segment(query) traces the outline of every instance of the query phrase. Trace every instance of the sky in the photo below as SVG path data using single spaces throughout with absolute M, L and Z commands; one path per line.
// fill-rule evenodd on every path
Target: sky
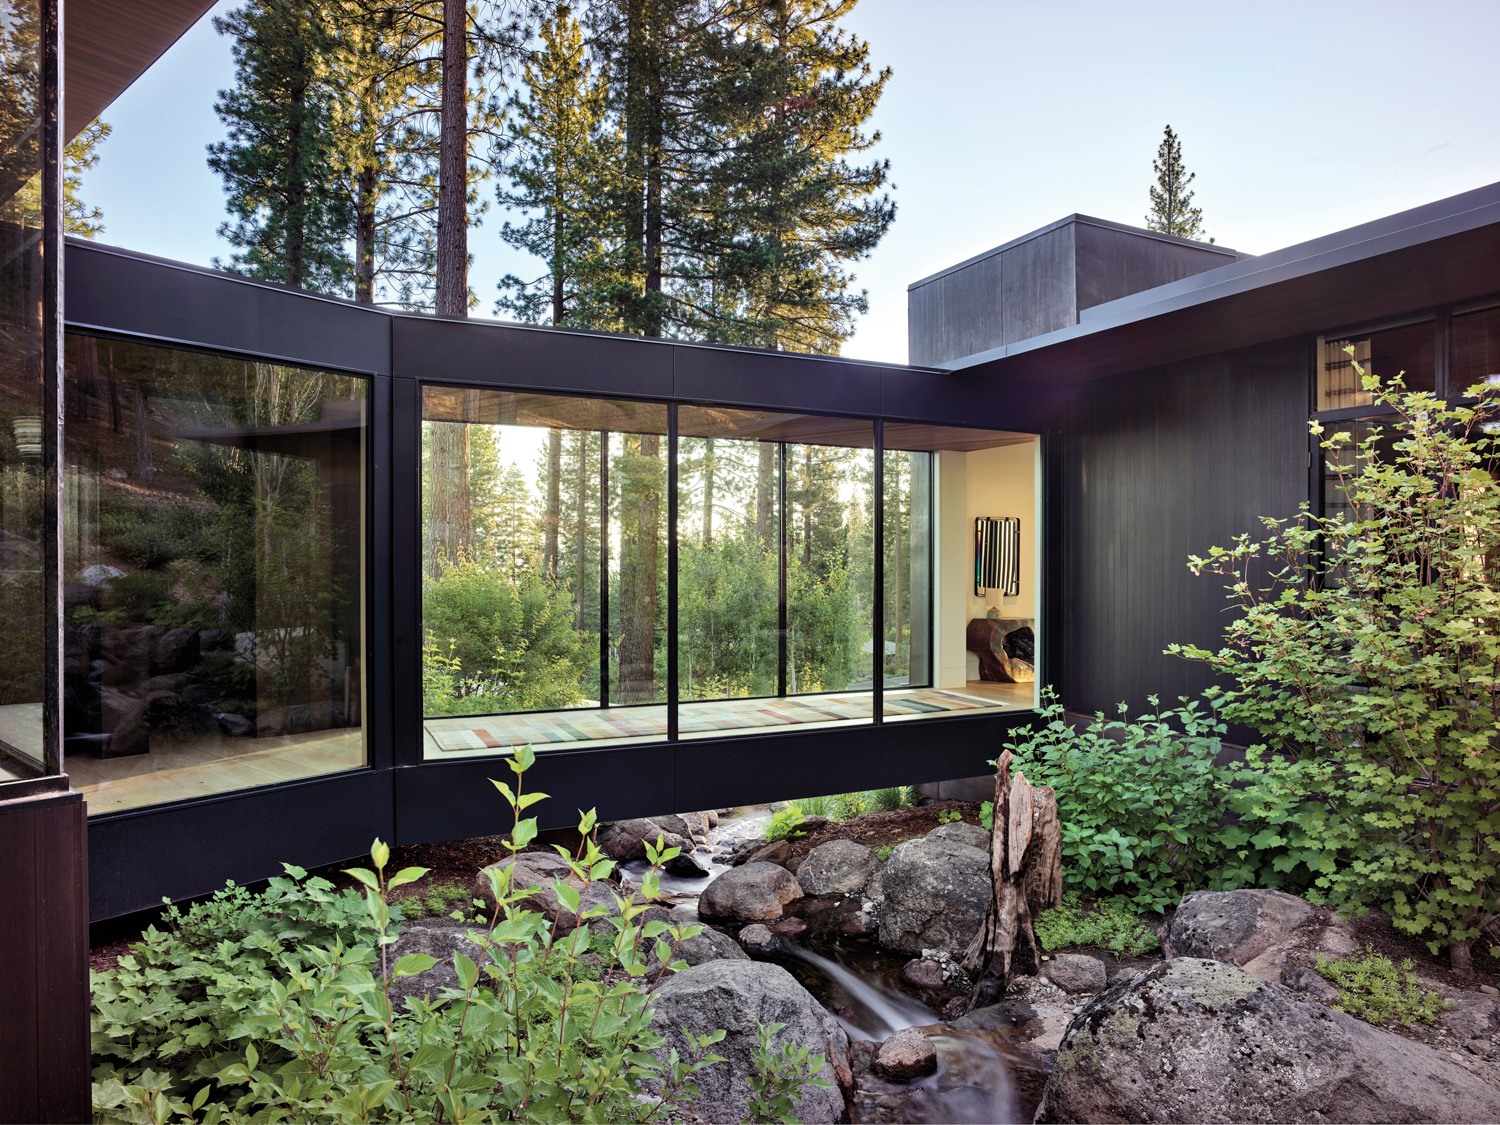
M 1500 40 L 1500 2 L 1437 0 L 1231 4 L 949 0 L 861 0 L 845 25 L 870 44 L 872 64 L 893 72 L 869 129 L 881 138 L 864 158 L 889 160 L 898 216 L 888 236 L 854 271 L 870 305 L 843 353 L 854 358 L 906 362 L 906 288 L 911 282 L 1074 212 L 1143 226 L 1156 148 L 1167 123 L 1179 134 L 1208 236 L 1239 251 L 1263 253 L 1500 180 L 1500 114 L 1496 114 L 1494 44 Z M 205 17 L 105 112 L 115 130 L 83 184 L 83 197 L 104 210 L 103 242 L 202 265 L 231 252 L 215 232 L 224 218 L 222 185 L 205 164 L 205 147 L 225 134 L 213 110 L 214 95 L 233 81 L 230 46 Z M 496 230 L 506 216 L 492 204 L 484 225 L 469 235 L 481 315 L 491 315 L 498 278 L 509 272 L 535 277 L 544 266 L 502 245 Z

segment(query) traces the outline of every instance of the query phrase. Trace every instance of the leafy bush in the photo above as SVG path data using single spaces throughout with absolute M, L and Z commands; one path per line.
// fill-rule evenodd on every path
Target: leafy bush
M 482 950 L 478 962 L 458 952 L 452 958 L 459 987 L 439 989 L 434 1000 L 410 998 L 399 1012 L 390 997 L 390 981 L 424 972 L 437 963 L 429 954 L 409 954 L 389 964 L 399 918 L 389 894 L 427 874 L 416 866 L 388 875 L 389 848 L 375 841 L 372 868 L 349 871 L 365 890 L 334 895 L 324 880 L 308 880 L 295 868 L 264 897 L 234 887 L 182 916 L 169 911 L 172 933 L 142 943 L 157 965 L 122 958 L 125 982 L 114 973 L 96 976 L 96 1043 L 107 1056 L 95 1069 L 94 1108 L 100 1120 L 140 1122 L 249 1120 L 343 1121 L 647 1121 L 674 1119 L 697 1092 L 692 1076 L 723 1059 L 708 1050 L 724 1033 L 693 1037 L 690 1058 L 681 1058 L 651 1027 L 650 989 L 665 973 L 687 968 L 675 955 L 678 942 L 702 930 L 641 919 L 658 889 L 656 869 L 678 852 L 646 845 L 652 866 L 637 897 L 579 911 L 590 884 L 609 875 L 614 865 L 590 841 L 570 860 L 570 881 L 555 880 L 554 894 L 583 924 L 562 934 L 539 913 L 521 907 L 539 888 L 511 885 L 512 869 L 488 869 L 496 907 L 468 936 Z M 773 1049 L 776 1027 L 761 1030 L 756 1112 L 783 1113 L 783 1106 L 823 1063 L 798 1047 Z M 519 814 L 545 795 L 519 793 L 519 781 L 535 757 L 523 746 L 510 763 L 518 789 L 494 782 L 516 817 L 506 844 L 512 855 L 536 839 L 537 821 Z M 591 811 L 578 824 L 585 839 L 596 823 Z M 603 953 L 603 968 L 584 959 Z
M 883 789 L 798 799 L 790 803 L 805 817 L 820 816 L 832 821 L 842 821 L 873 812 L 892 811 L 915 804 L 913 787 L 892 787 Z
M 98 534 L 101 543 L 119 558 L 140 569 L 158 570 L 177 559 L 212 559 L 219 550 L 214 513 L 191 504 L 136 501 L 118 493 L 109 493 L 101 505 Z
M 526 570 L 513 577 L 497 568 L 466 560 L 445 566 L 440 578 L 426 581 L 423 598 L 424 652 L 424 713 L 430 716 L 475 714 L 574 707 L 585 701 L 580 685 L 596 672 L 597 648 L 588 635 L 574 630 L 574 599 L 566 586 Z
M 1330 858 L 1307 838 L 1306 821 L 1318 815 L 1301 791 L 1266 773 L 1257 762 L 1217 766 L 1225 725 L 1217 713 L 1222 701 L 1212 694 L 1164 712 L 1152 696 L 1153 713 L 1131 722 L 1122 704 L 1118 721 L 1097 716 L 1082 731 L 1071 726 L 1050 689 L 1044 690 L 1038 725 L 1018 730 L 1007 744 L 1019 769 L 1034 784 L 1053 786 L 1057 794 L 1065 882 L 1092 895 L 1118 897 L 1140 910 L 1162 911 L 1193 889 L 1229 889 L 1252 885 L 1301 890 Z
M 1160 943 L 1154 928 L 1140 917 L 1107 900 L 1085 906 L 1077 891 L 1067 891 L 1060 906 L 1044 911 L 1034 922 L 1035 935 L 1042 948 L 1048 951 L 1075 946 L 1092 946 L 1138 957 L 1159 949 Z
M 769 841 L 773 841 L 801 836 L 805 833 L 800 828 L 806 818 L 794 804 L 785 809 L 774 813 L 765 828 L 765 838 Z
M 1262 521 L 1270 534 L 1260 541 L 1245 535 L 1190 562 L 1194 571 L 1222 574 L 1239 613 L 1219 651 L 1175 645 L 1170 650 L 1204 662 L 1236 683 L 1223 699 L 1223 714 L 1260 731 L 1284 760 L 1268 763 L 1285 787 L 1319 795 L 1318 814 L 1300 826 L 1318 848 L 1351 858 L 1321 866 L 1317 885 L 1340 906 L 1383 905 L 1399 930 L 1448 946 L 1455 971 L 1471 971 L 1471 942 L 1483 932 L 1500 938 L 1500 641 L 1500 491 L 1493 476 L 1500 447 L 1489 434 L 1500 411 L 1500 386 L 1469 387 L 1472 404 L 1456 406 L 1363 376 L 1376 401 L 1397 411 L 1395 423 L 1358 441 L 1347 431 L 1323 440 L 1350 514 Z
M 939 824 L 945 824 L 956 823 L 962 821 L 962 814 L 955 810 L 942 810 L 938 817 Z
M 1452 1007 L 1438 992 L 1425 989 L 1412 971 L 1413 961 L 1405 958 L 1398 967 L 1389 958 L 1367 946 L 1362 952 L 1336 960 L 1319 953 L 1317 959 L 1317 971 L 1340 988 L 1340 995 L 1332 1006 L 1367 1022 L 1379 1024 L 1396 1020 L 1408 1028 L 1415 1019 L 1431 1025 L 1438 1014 Z
M 794 1101 L 804 1085 L 819 1089 L 833 1089 L 833 1084 L 819 1077 L 826 1060 L 823 1054 L 814 1055 L 810 1048 L 796 1043 L 783 1042 L 778 1048 L 774 1043 L 775 1034 L 785 1027 L 784 1022 L 757 1026 L 757 1045 L 751 1053 L 757 1072 L 749 1078 L 753 1093 L 747 1103 L 748 1121 L 757 1124 L 768 1123 L 796 1122 Z

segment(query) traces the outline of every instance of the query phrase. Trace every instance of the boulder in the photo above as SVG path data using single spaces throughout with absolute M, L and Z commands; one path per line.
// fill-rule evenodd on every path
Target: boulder
M 645 818 L 657 827 L 659 831 L 679 837 L 684 840 L 691 840 L 694 834 L 690 825 L 682 815 L 676 814 L 665 814 Z
M 605 854 L 616 860 L 627 861 L 646 858 L 645 843 L 648 839 L 654 846 L 661 836 L 663 846 L 674 846 L 691 851 L 691 843 L 675 833 L 667 833 L 652 821 L 643 819 L 634 819 L 608 824 L 599 830 L 598 845 Z
M 1338 998 L 1339 988 L 1320 974 L 1314 969 L 1307 967 L 1300 967 L 1289 971 L 1283 975 L 1283 983 L 1295 992 L 1305 995 L 1330 1005 Z
M 875 914 L 861 910 L 844 915 L 839 922 L 839 932 L 847 935 L 858 936 L 878 933 L 879 921 Z
M 917 958 L 909 961 L 902 967 L 902 977 L 908 982 L 924 990 L 935 991 L 943 988 L 946 983 L 946 974 L 941 964 L 931 960 Z
M 666 863 L 662 869 L 667 873 L 682 878 L 706 878 L 710 873 L 710 865 L 708 859 L 691 851 L 685 851 Z
M 1314 920 L 1315 908 L 1304 900 L 1283 892 L 1259 889 L 1245 889 L 1226 892 L 1193 892 L 1184 896 L 1162 935 L 1163 952 L 1167 958 L 1180 957 L 1205 958 L 1236 965 L 1275 983 L 1280 981 L 1288 948 L 1294 941 L 1293 932 Z
M 481 982 L 485 979 L 479 946 L 467 938 L 469 926 L 447 920 L 422 920 L 407 924 L 404 931 L 386 952 L 387 966 L 394 966 L 400 958 L 409 954 L 429 954 L 438 962 L 425 972 L 392 980 L 389 991 L 393 1008 L 398 1012 L 406 1007 L 405 1000 L 409 997 L 439 998 L 443 989 L 460 987 L 452 955 L 462 952 L 481 967 Z
M 784 1023 L 774 1042 L 796 1042 L 825 1057 L 820 1076 L 831 1084 L 829 1089 L 803 1088 L 802 1096 L 794 1101 L 794 1116 L 806 1123 L 829 1123 L 845 1120 L 845 1102 L 840 1090 L 852 1088 L 848 1038 L 837 1022 L 785 969 L 769 963 L 746 960 L 716 960 L 669 977 L 658 986 L 652 998 L 653 1026 L 668 1043 L 658 1054 L 674 1048 L 684 1057 L 693 1054 L 683 1032 L 702 1035 L 721 1028 L 728 1034 L 710 1050 L 728 1060 L 694 1075 L 701 1094 L 691 1107 L 702 1120 L 717 1122 L 747 1121 L 758 1026 Z
M 669 960 L 683 960 L 691 967 L 715 960 L 748 960 L 748 956 L 733 939 L 715 930 L 705 927 L 702 933 L 682 940 Z M 655 957 L 654 940 L 648 949 L 646 962 L 649 973 L 654 973 L 660 968 L 660 961 Z M 664 940 L 672 940 L 664 935 Z
M 749 852 L 742 862 L 737 853 L 735 863 L 769 863 L 784 867 L 791 857 L 791 845 L 786 839 L 771 842 Z
M 800 917 L 792 916 L 767 926 L 773 934 L 790 939 L 798 937 L 809 929 L 808 923 Z
M 688 835 L 700 842 L 705 841 L 712 826 L 709 813 L 705 812 L 676 813 L 677 819 L 681 821 L 688 831 Z
M 1500 1031 L 1500 1007 L 1490 998 L 1482 996 L 1474 998 L 1467 998 L 1459 1001 L 1456 1006 L 1439 1017 L 1439 1024 L 1452 1036 L 1462 1041 L 1467 1040 L 1489 1039 L 1496 1031 Z
M 1500 1090 L 1430 1047 L 1378 1029 L 1236 967 L 1218 961 L 1179 957 L 1120 981 L 1085 1005 L 1066 1028 L 1035 1120 L 1039 1122 L 1153 1121 L 1157 1122 L 1480 1122 L 1500 1120 Z
M 1068 993 L 1101 993 L 1107 986 L 1107 970 L 1103 962 L 1089 955 L 1063 953 L 1055 955 L 1043 965 L 1044 974 L 1054 984 Z
M 925 838 L 929 841 L 950 841 L 988 851 L 991 835 L 980 827 L 960 821 L 942 824 L 932 830 Z
M 489 875 L 489 871 L 511 869 L 510 891 L 518 891 L 532 885 L 538 886 L 539 890 L 516 904 L 519 909 L 534 910 L 546 916 L 549 922 L 556 922 L 561 913 L 572 919 L 573 915 L 562 908 L 553 885 L 557 879 L 562 879 L 577 889 L 582 890 L 582 881 L 573 877 L 569 862 L 554 852 L 530 852 L 507 858 L 481 869 L 475 878 L 473 897 L 483 902 L 486 918 L 494 910 L 495 900 Z M 566 925 L 567 931 L 575 927 L 576 920 L 571 920 Z
M 989 852 L 950 840 L 921 839 L 896 846 L 880 875 L 884 899 L 880 917 L 879 942 L 888 949 L 913 955 L 930 948 L 944 951 L 954 957 L 962 957 L 970 940 L 979 929 L 992 894 Z
M 701 916 L 733 922 L 777 921 L 781 918 L 786 904 L 804 895 L 794 876 L 781 867 L 765 862 L 751 862 L 729 870 L 710 883 L 700 896 L 698 909 Z
M 852 841 L 840 839 L 822 844 L 812 849 L 806 856 L 797 872 L 797 879 L 805 895 L 813 896 L 854 894 L 862 890 L 871 875 L 879 865 L 878 859 L 870 848 Z
M 765 924 L 755 923 L 741 929 L 738 934 L 738 942 L 744 949 L 765 954 L 777 947 L 778 941 L 777 937 Z
M 887 1078 L 905 1083 L 935 1072 L 938 1063 L 936 1048 L 930 1039 L 917 1028 L 907 1028 L 887 1038 L 879 1047 L 874 1064 L 877 1071 Z

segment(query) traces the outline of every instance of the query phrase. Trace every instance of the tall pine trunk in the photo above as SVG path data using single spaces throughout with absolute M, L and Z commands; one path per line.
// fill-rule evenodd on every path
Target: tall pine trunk
M 618 650 L 619 678 L 618 698 L 621 703 L 651 702 L 656 697 L 654 655 L 660 551 L 660 437 L 656 435 L 626 436 L 621 464 L 620 505 L 619 522 L 621 538 L 621 638 Z
M 803 530 L 802 558 L 804 569 L 810 571 L 812 556 L 812 513 L 814 492 L 812 486 L 812 461 L 811 446 L 804 446 L 805 456 L 805 498 L 802 506 Z
M 433 422 L 430 439 L 428 536 L 427 567 L 431 578 L 440 578 L 444 566 L 469 556 L 472 546 L 472 521 L 468 483 L 470 458 L 468 427 L 466 423 Z
M 355 299 L 357 303 L 373 304 L 373 290 L 375 267 L 376 192 L 375 188 L 376 170 L 373 163 L 366 162 L 361 167 L 356 180 L 355 222 Z
M 713 540 L 714 493 L 715 443 L 714 438 L 707 438 L 705 445 L 704 472 L 705 476 L 703 512 L 704 510 L 702 541 L 704 548 L 711 547 Z
M 559 428 L 551 428 L 548 432 L 547 461 L 545 492 L 543 559 L 543 573 L 554 580 L 558 576 L 560 551 L 559 538 L 561 512 L 562 434 Z
M 759 445 L 759 461 L 756 482 L 756 527 L 762 550 L 770 551 L 776 548 L 774 527 L 776 456 L 778 447 L 776 443 L 763 441 Z
M 468 303 L 467 278 L 467 21 L 466 0 L 443 0 L 444 31 L 443 38 L 437 246 L 436 250 L 435 307 L 437 314 L 465 317 Z

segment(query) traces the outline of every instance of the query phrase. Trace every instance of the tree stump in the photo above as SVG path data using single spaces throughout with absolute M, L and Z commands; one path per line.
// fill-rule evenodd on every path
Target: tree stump
M 1060 827 L 1054 790 L 1045 786 L 1033 787 L 1021 773 L 1010 775 L 1011 753 L 1005 750 L 998 759 L 990 847 L 993 890 L 983 924 L 965 952 L 963 966 L 975 983 L 968 1002 L 969 1009 L 995 1002 L 1002 995 L 1013 975 L 1038 973 L 1040 961 L 1032 919 L 1042 911 L 1062 903 Z

